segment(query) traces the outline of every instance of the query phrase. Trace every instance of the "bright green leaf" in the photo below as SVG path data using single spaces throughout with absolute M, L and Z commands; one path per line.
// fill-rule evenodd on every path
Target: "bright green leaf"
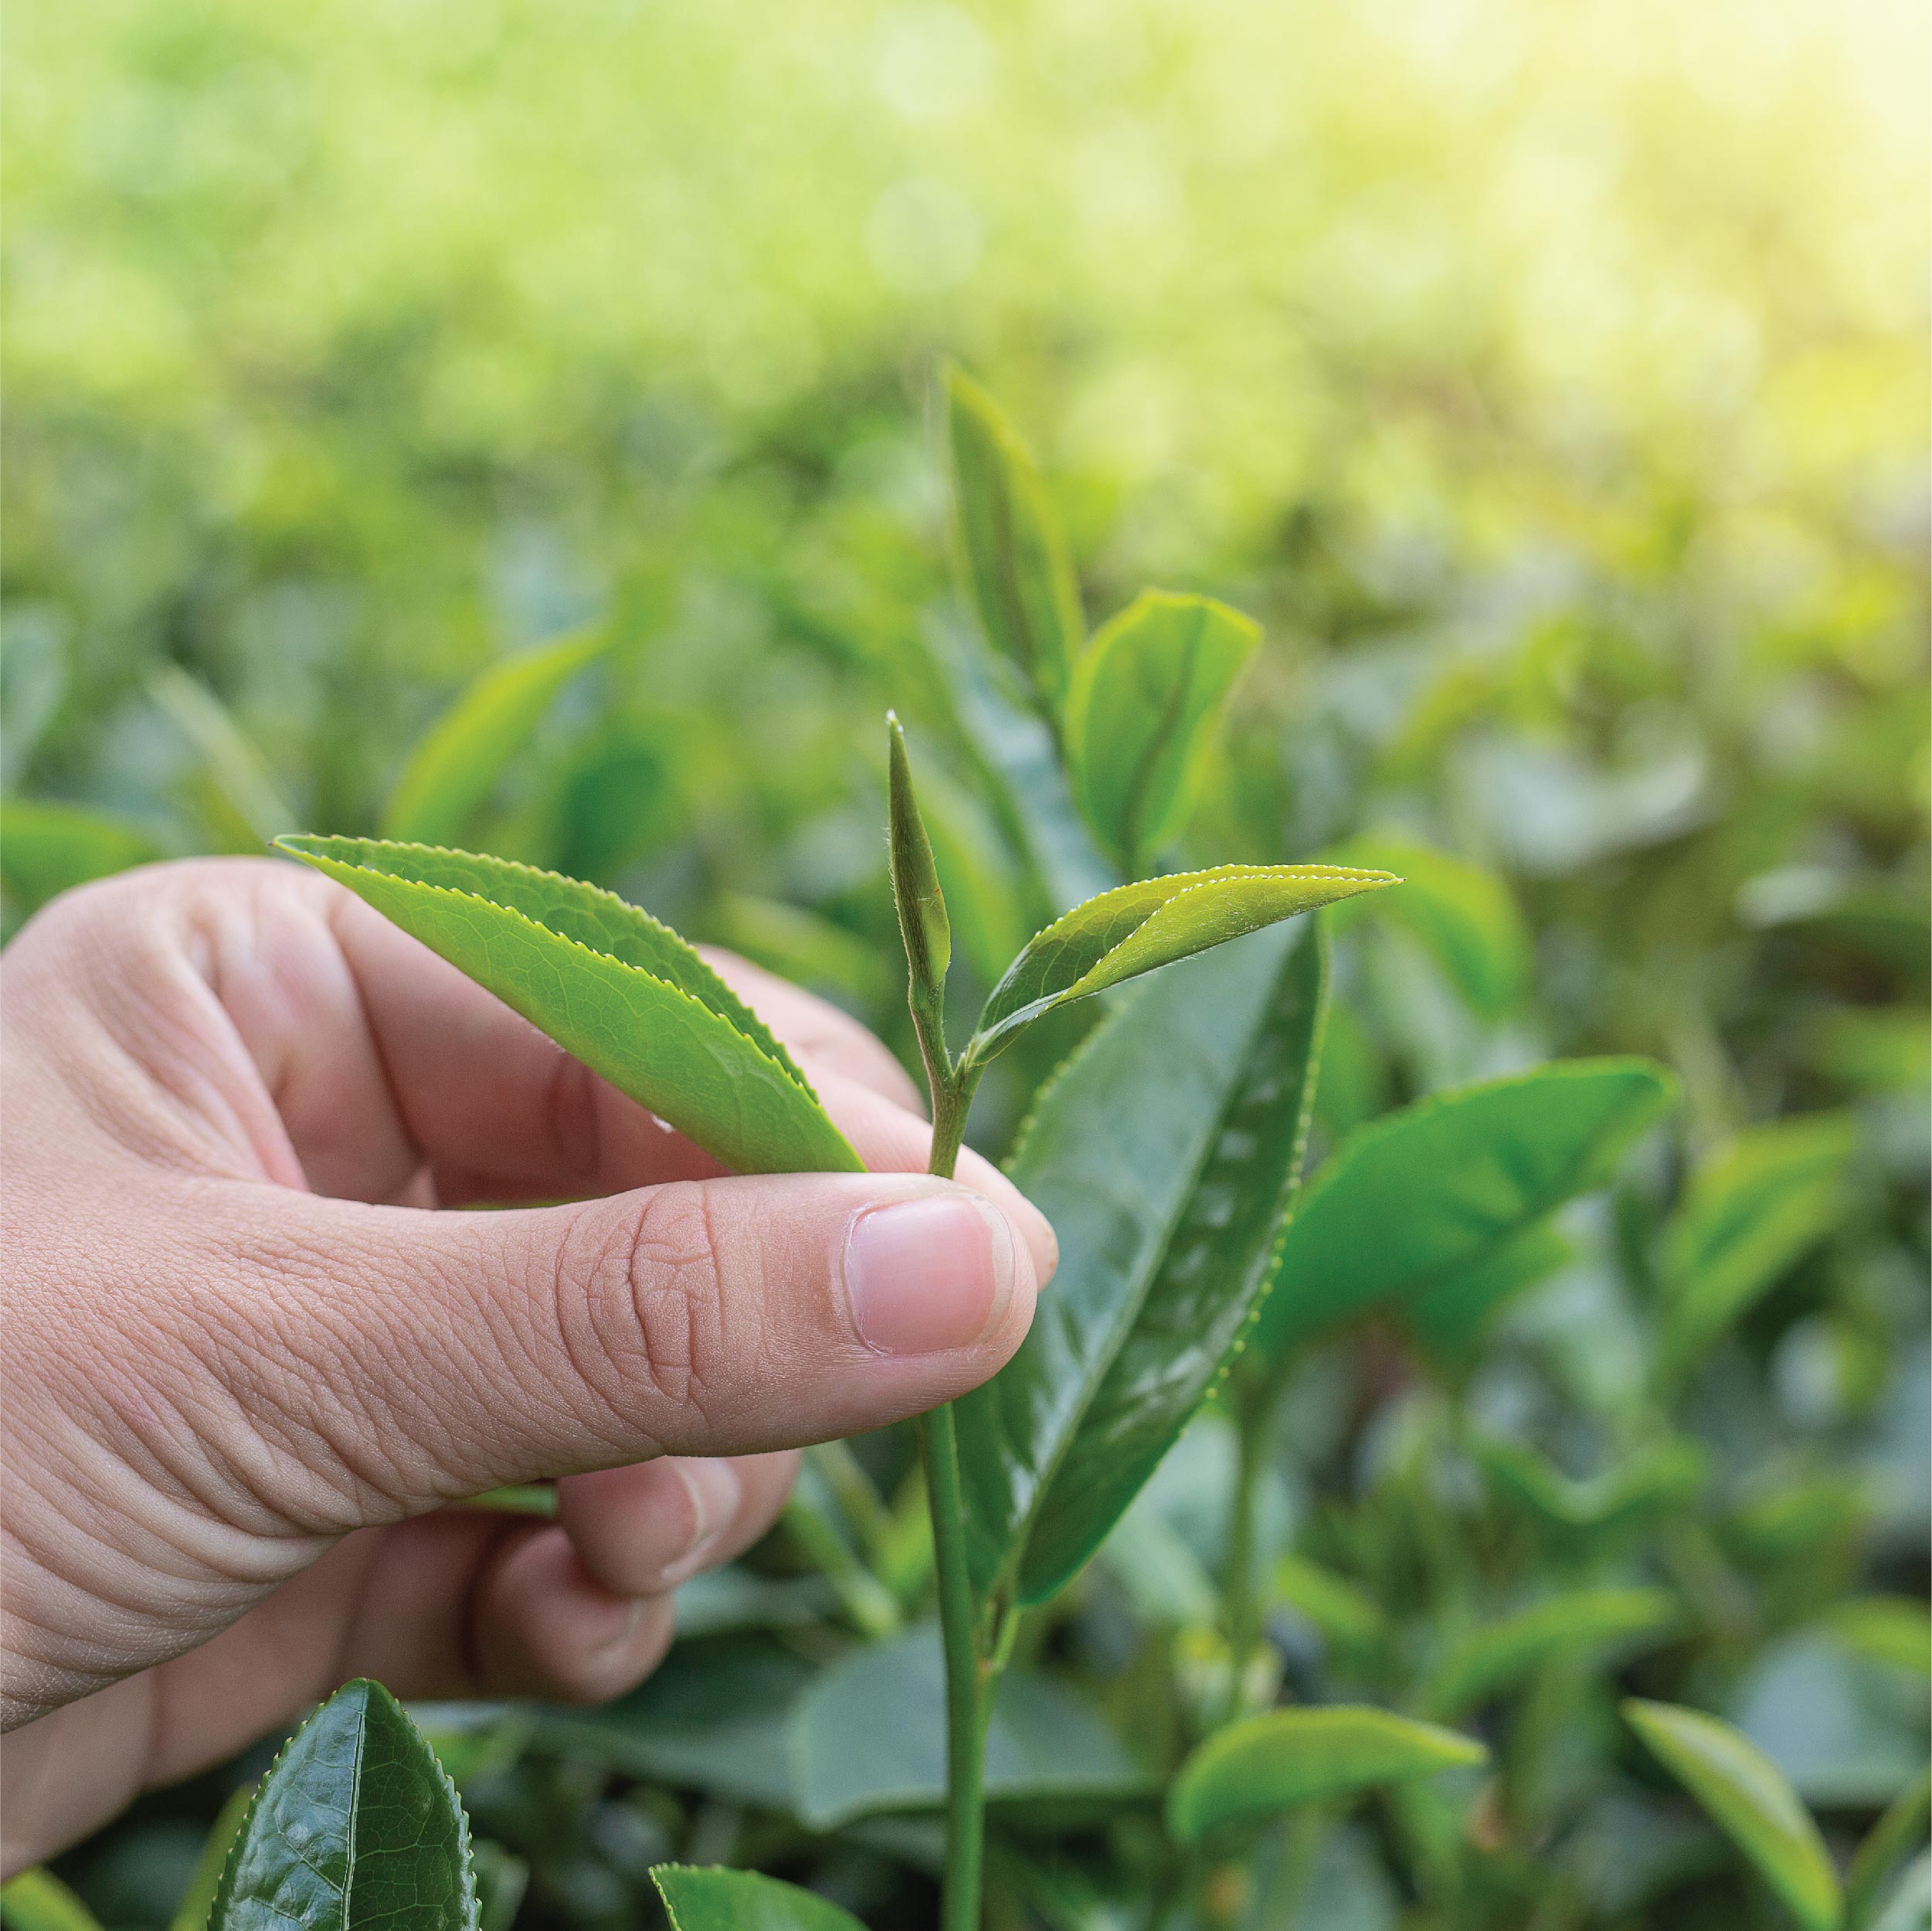
M 1077 583 L 1059 523 L 1033 459 L 1013 426 L 988 395 L 955 366 L 944 372 L 956 528 L 963 579 L 986 639 L 1019 667 L 1048 712 L 1058 710 L 1085 633 Z
M 1836 1931 L 1842 1913 L 1839 1881 L 1815 1825 L 1781 1772 L 1758 1748 L 1730 1726 L 1700 1712 L 1634 1699 L 1621 1705 L 1625 1717 L 1654 1755 L 1681 1782 L 1767 1881 L 1808 1931 Z
M 1932 1674 L 1932 1615 L 1924 1600 L 1904 1596 L 1868 1596 L 1850 1599 L 1837 1604 L 1826 1618 L 1839 1637 L 1851 1648 L 1875 1661 L 1920 1675 Z
M 847 1912 L 816 1894 L 753 1872 L 660 1864 L 650 1872 L 666 1908 L 673 1931 L 864 1931 L 864 1927 Z
M 337 1692 L 294 1733 L 256 1794 L 218 1888 L 209 1931 L 471 1931 L 476 1909 L 466 1820 L 450 1780 L 399 1705 L 380 1685 L 359 1680 Z
M 951 930 L 932 852 L 915 793 L 903 731 L 895 714 L 888 713 L 888 849 L 890 876 L 901 934 L 908 964 L 915 1006 L 936 1006 L 941 1002 L 951 957 Z
M 1686 1368 L 1842 1219 L 1846 1170 L 1857 1143 L 1856 1122 L 1848 1115 L 1830 1113 L 1793 1118 L 1747 1129 L 1696 1169 L 1665 1232 L 1664 1262 L 1667 1300 L 1661 1353 L 1671 1369 Z
M 1078 905 L 1034 937 L 1012 964 L 983 1008 L 967 1056 L 983 1061 L 995 1054 L 1016 1031 L 1051 1010 L 1285 919 L 1346 898 L 1401 882 L 1388 874 L 1319 866 L 1231 866 L 1194 873 L 1170 874 L 1120 887 Z
M 222 701 L 208 687 L 175 666 L 165 665 L 152 672 L 148 680 L 150 694 L 198 754 L 199 762 L 192 788 L 201 817 L 210 836 L 222 849 L 239 853 L 254 852 L 300 822 L 268 762 Z
M 102 1931 L 97 1920 L 76 1894 L 51 1872 L 37 1866 L 19 1873 L 0 1887 L 0 1920 L 12 1931 Z
M 1433 1675 L 1423 1699 L 1430 1715 L 1445 1720 L 1458 1719 L 1477 1705 L 1516 1686 L 1547 1662 L 1614 1645 L 1626 1648 L 1638 1639 L 1657 1637 L 1676 1621 L 1676 1607 L 1666 1592 L 1649 1588 L 1601 1588 L 1564 1592 L 1478 1626 L 1454 1646 Z
M 607 640 L 601 636 L 573 639 L 514 657 L 480 674 L 411 751 L 382 820 L 383 836 L 390 840 L 442 846 L 458 839 L 569 680 L 606 648 Z
M 1608 1058 L 1555 1062 L 1529 1072 L 1433 1096 L 1360 1128 L 1347 1139 L 1316 1178 L 1288 1234 L 1278 1281 L 1263 1311 L 1255 1345 L 1264 1358 L 1278 1362 L 1292 1349 L 1378 1301 L 1415 1300 L 1479 1265 L 1567 1200 L 1606 1182 L 1625 1148 L 1674 1102 L 1676 1084 L 1664 1070 L 1644 1060 Z
M 1184 1761 L 1168 1794 L 1167 1819 L 1170 1834 L 1183 1843 L 1194 1842 L 1221 1825 L 1271 1815 L 1301 1804 L 1327 1800 L 1485 1761 L 1488 1753 L 1472 1739 L 1368 1705 L 1282 1709 L 1230 1726 L 1207 1739 Z
M 1142 858 L 1163 849 L 1183 828 L 1199 795 L 1206 760 L 1222 704 L 1259 641 L 1260 629 L 1248 617 L 1211 599 L 1149 591 L 1097 632 L 1075 667 L 1065 708 L 1064 746 L 1076 799 L 1088 821 L 1130 877 L 1137 874 Z
M 36 909 L 65 890 L 158 859 L 163 855 L 151 838 L 138 826 L 91 810 L 43 800 L 15 798 L 0 802 L 0 873 L 9 892 L 28 910 Z
M 1166 974 L 1101 1023 L 1044 1091 L 1009 1166 L 1014 1179 L 1054 1223 L 1060 1266 L 1023 1346 L 1001 1374 L 955 1404 L 969 1558 L 976 1587 L 986 1592 L 1011 1580 L 1024 1600 L 1043 1600 L 1085 1562 L 1179 1434 L 1238 1346 L 1272 1273 L 1282 1219 L 1292 1201 L 1305 1140 L 1326 992 L 1325 938 L 1318 928 L 1278 929 Z
M 279 840 L 277 846 L 339 881 L 524 1015 L 591 1068 L 737 1172 L 858 1170 L 861 1165 L 781 1045 L 682 939 L 647 913 L 596 887 L 501 860 L 377 841 L 301 837 Z
M 946 1754 L 943 1665 L 937 1629 L 929 1626 L 854 1651 L 814 1683 L 796 1705 L 789 1725 L 789 1754 L 800 1817 L 814 1830 L 831 1829 L 862 1817 L 938 1809 L 945 1800 Z M 1000 1678 L 994 1696 L 984 1756 L 986 1797 L 995 1804 L 1111 1805 L 1146 1797 L 1153 1783 L 1096 1712 L 1059 1682 L 1022 1669 L 1010 1669 Z
M 1388 1618 L 1379 1603 L 1357 1583 L 1303 1557 L 1289 1555 L 1277 1563 L 1272 1580 L 1275 1598 L 1306 1618 L 1330 1641 L 1349 1649 L 1362 1649 L 1380 1640 L 1388 1633 Z

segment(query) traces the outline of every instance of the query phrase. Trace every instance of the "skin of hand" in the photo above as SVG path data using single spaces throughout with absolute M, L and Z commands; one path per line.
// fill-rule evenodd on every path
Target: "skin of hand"
M 608 1699 L 647 1675 L 670 1641 L 676 1583 L 746 1549 L 783 1507 L 799 1444 L 872 1429 L 963 1393 L 995 1373 L 1021 1341 L 1055 1255 L 1047 1223 L 993 1168 L 968 1153 L 956 1185 L 923 1176 L 929 1134 L 912 1083 L 879 1042 L 834 1009 L 728 957 L 713 962 L 791 1049 L 870 1170 L 866 1174 L 734 1177 L 339 885 L 280 861 L 234 860 L 160 865 L 67 894 L 23 927 L 0 966 L 0 1070 L 5 1076 L 5 1485 L 0 1494 L 0 1806 L 6 1871 L 47 1856 L 112 1816 L 139 1792 L 219 1761 L 356 1675 L 375 1676 L 403 1696 Z M 446 1506 L 496 1486 L 559 1478 L 555 1522 Z

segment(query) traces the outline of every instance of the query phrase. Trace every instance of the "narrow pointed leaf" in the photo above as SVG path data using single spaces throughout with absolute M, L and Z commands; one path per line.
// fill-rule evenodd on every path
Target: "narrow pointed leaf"
M 864 1927 L 847 1912 L 816 1894 L 754 1872 L 660 1864 L 650 1872 L 664 1905 L 672 1931 L 864 1931 Z
M 991 1057 L 1017 1030 L 1046 1012 L 1303 912 L 1400 881 L 1390 874 L 1318 866 L 1235 866 L 1170 875 L 1124 885 L 1077 906 L 1032 938 L 989 997 L 968 1052 L 979 1060 Z
M 570 678 L 606 649 L 606 638 L 572 639 L 512 658 L 480 674 L 412 750 L 389 801 L 382 823 L 384 837 L 394 841 L 444 845 L 460 837 Z
M 863 1817 L 935 1811 L 944 1805 L 946 1784 L 945 1677 L 939 1631 L 929 1624 L 857 1650 L 819 1678 L 794 1706 L 788 1726 L 787 1750 L 800 1818 L 815 1830 L 834 1829 Z M 995 1689 L 985 1751 L 986 1796 L 992 1805 L 1105 1806 L 1145 1799 L 1156 1785 L 1095 1710 L 1059 1681 L 1017 1668 L 1003 1673 Z
M 1299 1804 L 1346 1797 L 1365 1790 L 1482 1763 L 1488 1754 L 1481 1744 L 1464 1736 L 1366 1705 L 1331 1705 L 1277 1710 L 1229 1726 L 1207 1739 L 1184 1761 L 1170 1790 L 1167 1805 L 1168 1829 L 1179 1841 L 1191 1844 L 1223 1824 L 1269 1816 Z
M 955 367 L 944 376 L 956 535 L 964 585 L 989 642 L 1018 667 L 1045 708 L 1057 711 L 1085 633 L 1077 585 L 1064 539 L 1040 473 L 1021 439 L 990 397 Z
M 379 1685 L 358 1681 L 338 1691 L 296 1732 L 256 1792 L 217 1890 L 209 1931 L 472 1931 L 476 1910 L 467 1822 L 450 1781 L 399 1704 Z
M 1526 1073 L 1434 1096 L 1356 1130 L 1313 1180 L 1287 1237 L 1278 1282 L 1264 1310 L 1255 1343 L 1257 1353 L 1276 1363 L 1292 1348 L 1377 1302 L 1415 1299 L 1483 1263 L 1569 1199 L 1607 1182 L 1625 1148 L 1673 1103 L 1676 1084 L 1663 1069 L 1643 1060 L 1608 1058 L 1555 1063 Z
M 932 1002 L 942 998 L 951 955 L 950 927 L 932 849 L 915 795 L 903 731 L 896 716 L 888 713 L 889 813 L 888 837 L 890 873 L 898 917 L 915 999 Z
M 1260 630 L 1251 619 L 1212 599 L 1147 591 L 1097 633 L 1075 666 L 1067 701 L 1064 738 L 1076 801 L 1101 840 L 1132 876 L 1142 856 L 1158 852 L 1183 830 L 1198 796 L 1204 764 L 1222 704 L 1259 641 Z
M 215 692 L 178 667 L 167 664 L 152 672 L 148 680 L 149 694 L 198 754 L 196 803 L 209 833 L 226 848 L 239 853 L 253 852 L 299 822 L 267 760 Z
M 1018 1573 L 1018 1595 L 1027 1603 L 1046 1600 L 1085 1564 L 1178 1438 L 1257 1315 L 1278 1258 L 1282 1230 L 1292 1211 L 1310 1121 L 1328 989 L 1327 935 L 1318 921 L 1293 935 L 1253 1023 L 1207 1155 L 1170 1229 L 1139 1307 L 1122 1333 L 1041 1498 Z
M 253 1799 L 253 1792 L 244 1786 L 233 1791 L 210 1827 L 185 1892 L 170 1923 L 170 1931 L 206 1931 L 216 1896 L 236 1841 L 240 1834 Z
M 1842 1917 L 1839 1882 L 1816 1827 L 1781 1772 L 1759 1749 L 1732 1726 L 1702 1712 L 1674 1705 L 1632 1699 L 1622 1705 L 1624 1716 L 1647 1746 L 1707 1812 L 1808 1931 L 1836 1931 Z
M 781 1045 L 682 938 L 644 912 L 599 888 L 507 861 L 421 847 L 372 841 L 302 837 L 278 840 L 279 847 L 334 877 L 538 1026 L 582 1061 L 737 1172 L 858 1170 L 861 1163 Z
M 1010 1163 L 1012 1176 L 1056 1226 L 1060 1266 L 1023 1346 L 1001 1374 L 956 1404 L 969 1563 L 983 1592 L 1011 1582 L 1030 1600 L 1049 1594 L 1096 1546 L 1224 1369 L 1267 1283 L 1279 1223 L 1295 1186 L 1326 982 L 1317 932 L 1308 927 L 1277 928 L 1163 975 L 1103 1021 L 1044 1091 Z
M 1858 1846 L 1845 1875 L 1845 1922 L 1856 1931 L 1871 1918 L 1878 1898 L 1886 1882 L 1900 1862 L 1924 1843 L 1929 1822 L 1932 1824 L 1932 1766 L 1917 1775 L 1895 1797 Z M 1932 1901 L 1927 1886 L 1920 1885 L 1920 1897 Z
M 1452 1648 L 1434 1674 L 1424 1699 L 1431 1716 L 1454 1721 L 1480 1703 L 1517 1685 L 1546 1662 L 1617 1644 L 1626 1648 L 1642 1639 L 1657 1637 L 1674 1625 L 1676 1610 L 1670 1597 L 1662 1590 L 1645 1588 L 1604 1588 L 1564 1592 L 1475 1628 Z

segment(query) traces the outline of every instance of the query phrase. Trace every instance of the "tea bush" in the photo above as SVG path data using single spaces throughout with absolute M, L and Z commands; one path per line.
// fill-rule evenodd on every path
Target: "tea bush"
M 1080 1328 L 1078 1271 L 1041 1304 L 1085 1343 L 1088 1394 L 1132 1346 L 1136 1387 L 1188 1356 L 1174 1427 L 1244 1338 L 1231 1370 L 1170 1448 L 1172 1429 L 1056 1444 L 1069 1469 L 1007 1562 L 981 1535 L 975 1587 L 998 1584 L 1006 1671 L 989 1714 L 986 1922 L 1007 1927 L 1681 1927 L 1924 1921 L 1927 1529 L 1923 22 L 1883 9 L 1526 1 L 1302 12 L 1234 1 L 545 9 L 341 1 L 296 10 L 131 1 L 10 15 L 1 874 L 10 922 L 66 884 L 142 858 L 256 850 L 296 830 L 457 846 L 606 886 L 830 993 L 918 1064 L 886 837 L 888 764 L 879 720 L 905 719 L 952 969 L 942 1012 L 960 1037 L 1030 935 L 1095 892 L 1153 872 L 1321 864 L 1399 875 L 1397 888 L 1173 966 L 1116 999 L 1050 1012 L 989 1063 L 969 1126 L 1076 1230 L 1098 1145 L 1092 1122 L 1163 1121 L 1178 1137 L 1148 1277 L 1179 1279 L 1189 1202 L 1244 1091 L 1267 1128 L 1184 1320 Z M 412 1712 L 470 1815 L 483 1919 L 600 1931 L 653 1921 L 660 1885 L 683 1930 L 856 1916 L 878 1931 L 936 1920 L 946 1709 L 923 1490 L 911 1429 L 815 1451 L 785 1523 L 745 1562 L 688 1590 L 664 1671 L 633 1698 L 596 1712 L 445 1706 Z M 8 1888 L 21 1926 L 204 1922 L 273 1741 Z M 1242 1077 L 1268 1037 L 1309 1087 L 1301 1125 Z M 1202 1014 L 1204 1093 L 1179 1091 L 1161 1050 Z M 352 1692 L 317 1722 L 380 1726 L 410 1746 L 378 1692 Z M 826 1902 L 691 1867 L 759 1869 Z

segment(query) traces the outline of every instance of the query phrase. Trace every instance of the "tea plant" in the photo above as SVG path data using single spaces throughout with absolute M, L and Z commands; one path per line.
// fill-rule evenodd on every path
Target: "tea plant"
M 933 1171 L 949 1172 L 976 1094 L 1026 1116 L 1007 1165 L 1059 1231 L 1063 1261 L 1025 1346 L 993 1383 L 920 1424 L 921 1481 L 890 1442 L 813 1454 L 774 1563 L 688 1590 L 688 1641 L 638 1695 L 603 1712 L 419 1712 L 433 1756 L 376 1689 L 351 1685 L 298 1733 L 253 1803 L 211 1839 L 217 1926 L 395 1913 L 381 1848 L 392 1811 L 423 1833 L 409 1922 L 507 1925 L 534 1871 L 538 1922 L 630 1923 L 582 1874 L 645 1868 L 679 1931 L 851 1927 L 838 1905 L 720 1860 L 806 1876 L 896 1926 L 922 1874 L 943 1868 L 947 1929 L 1269 1931 L 1343 1917 L 1463 1930 L 1708 1921 L 1896 1931 L 1924 1895 L 1923 1610 L 1911 1594 L 1853 1593 L 1869 1499 L 1849 1476 L 1781 1454 L 1737 1380 L 1740 1335 L 1786 1332 L 1821 1251 L 1860 1223 L 1865 1128 L 1836 1107 L 1738 1132 L 1685 1133 L 1679 1081 L 1628 1054 L 1543 1062 L 1509 1038 L 1531 988 L 1530 945 L 1513 894 L 1492 874 L 1402 834 L 1353 835 L 1300 865 L 1197 866 L 1231 820 L 1215 740 L 1257 633 L 1212 599 L 1145 593 L 1088 635 L 1075 572 L 1040 473 L 991 400 L 956 374 L 943 385 L 961 586 L 979 632 L 909 640 L 892 668 L 922 719 L 919 799 L 897 721 L 887 738 L 888 868 L 934 1122 Z M 611 894 L 532 867 L 431 847 L 521 823 L 499 782 L 566 689 L 608 675 L 614 640 L 599 632 L 485 677 L 409 758 L 373 837 L 284 840 L 493 989 L 603 1074 L 742 1172 L 857 1164 L 784 1050 L 669 928 Z M 244 831 L 272 809 L 221 711 L 172 694 L 168 717 L 204 742 L 210 818 Z M 14 874 L 131 860 L 114 831 L 10 800 Z M 1903 1722 L 1870 1717 L 1842 1756 L 1767 1746 L 1781 1706 L 1866 1709 L 1879 1684 Z M 733 901 L 742 930 L 851 986 L 876 970 L 813 922 Z M 54 1878 L 36 1873 L 0 1901 L 25 1931 L 84 1923 Z M 1877 1316 L 1854 1295 L 1828 1301 L 1833 1359 L 1855 1382 Z M 1284 1520 L 1304 1470 L 1325 1502 Z M 596 1796 L 608 1777 L 637 1780 L 637 1803 Z M 482 1823 L 467 1844 L 453 1777 Z M 182 1906 L 204 1921 L 213 1878 Z

